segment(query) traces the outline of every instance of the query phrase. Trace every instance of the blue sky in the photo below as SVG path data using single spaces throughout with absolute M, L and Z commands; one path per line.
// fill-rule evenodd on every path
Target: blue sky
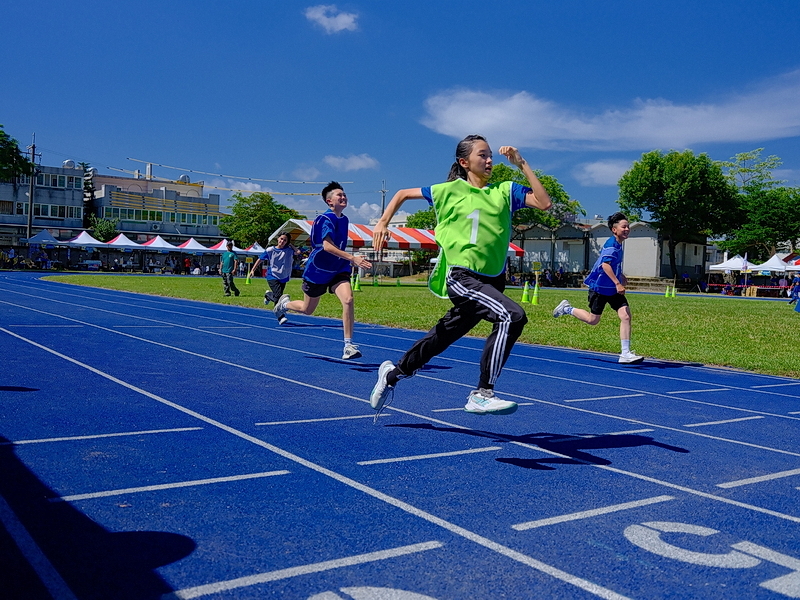
M 9 3 L 4 9 L 4 91 L 0 96 L 0 122 L 24 149 L 34 133 L 45 164 L 56 165 L 68 158 L 105 168 L 140 169 L 129 157 L 210 173 L 279 180 L 347 181 L 350 220 L 364 223 L 380 211 L 382 179 L 391 194 L 399 188 L 429 185 L 445 180 L 458 139 L 473 132 L 485 135 L 493 149 L 516 144 L 533 166 L 555 176 L 591 216 L 614 212 L 618 177 L 645 151 L 689 148 L 720 160 L 760 147 L 784 160 L 778 176 L 800 187 L 800 1 L 642 1 L 491 2 L 308 2 L 238 1 L 104 2 L 90 0 L 73 3 L 42 1 Z M 316 192 L 323 186 L 239 180 L 192 174 L 192 181 L 277 192 Z M 277 200 L 310 216 L 324 207 L 319 196 L 276 196 Z M 183 172 L 156 167 L 156 176 L 176 178 Z M 425 203 L 408 202 L 410 212 L 423 208 Z

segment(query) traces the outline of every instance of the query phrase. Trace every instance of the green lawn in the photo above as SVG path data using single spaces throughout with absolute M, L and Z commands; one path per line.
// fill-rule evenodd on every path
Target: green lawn
M 726 298 L 692 295 L 669 299 L 659 295 L 631 294 L 629 300 L 633 316 L 632 349 L 637 353 L 656 358 L 730 367 L 771 374 L 800 377 L 800 356 L 795 335 L 800 323 L 800 316 L 785 302 Z M 539 305 L 524 304 L 530 320 L 520 340 L 530 343 L 618 353 L 619 349 L 618 318 L 608 309 L 599 325 L 590 327 L 570 317 L 552 318 L 552 308 L 565 297 L 576 306 L 586 307 L 586 291 L 544 288 L 541 292 Z M 117 289 L 142 293 L 262 308 L 266 281 L 259 279 L 246 286 L 243 279 L 235 280 L 242 291 L 241 297 L 223 297 L 221 278 L 188 276 L 60 275 L 48 279 L 83 285 Z M 450 307 L 449 301 L 437 299 L 423 286 L 374 286 L 362 283 L 362 291 L 356 294 L 356 321 L 426 330 Z M 333 296 L 327 296 L 320 304 L 316 315 L 339 318 L 341 314 L 340 305 Z M 299 280 L 291 280 L 286 291 L 295 298 L 301 295 Z M 478 336 L 486 336 L 490 328 L 483 322 L 472 333 Z M 512 289 L 507 292 L 511 298 L 521 301 L 522 290 Z

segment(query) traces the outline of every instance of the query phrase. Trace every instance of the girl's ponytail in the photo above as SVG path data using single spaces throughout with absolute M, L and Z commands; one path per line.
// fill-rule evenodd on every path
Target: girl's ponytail
M 453 181 L 457 179 L 466 179 L 466 171 L 456 160 L 452 165 L 446 181 L 448 182 Z

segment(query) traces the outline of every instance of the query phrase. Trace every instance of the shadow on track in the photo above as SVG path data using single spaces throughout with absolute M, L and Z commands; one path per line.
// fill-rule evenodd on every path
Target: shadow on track
M 497 458 L 498 462 L 535 470 L 554 470 L 548 464 L 563 464 L 612 465 L 611 461 L 590 454 L 587 450 L 596 450 L 620 448 L 633 448 L 645 446 L 652 446 L 680 453 L 688 453 L 690 450 L 658 442 L 652 437 L 632 434 L 626 435 L 604 435 L 582 434 L 578 436 L 543 432 L 520 435 L 511 435 L 479 430 L 469 430 L 451 427 L 444 427 L 426 423 L 421 424 L 388 424 L 383 426 L 391 427 L 437 431 L 448 433 L 455 433 L 488 439 L 495 443 L 504 443 L 515 442 L 533 445 L 545 450 L 560 454 L 565 456 L 539 459 Z
M 110 532 L 66 502 L 54 500 L 59 496 L 37 478 L 17 457 L 13 445 L 0 435 L 0 495 L 10 509 L 0 506 L 4 522 L 11 526 L 17 519 L 78 600 L 158 600 L 164 594 L 174 591 L 154 570 L 159 567 L 180 560 L 193 552 L 197 544 L 188 537 L 173 533 L 148 531 Z M 51 597 L 20 549 L 9 532 L 0 524 L 0 588 L 4 599 L 37 600 Z M 20 545 L 28 551 L 31 547 L 23 540 Z

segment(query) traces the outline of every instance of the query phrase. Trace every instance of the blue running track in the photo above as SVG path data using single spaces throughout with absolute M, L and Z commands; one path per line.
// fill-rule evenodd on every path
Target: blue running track
M 637 366 L 620 366 L 612 355 L 517 344 L 498 383 L 498 396 L 520 403 L 515 415 L 483 416 L 463 412 L 466 396 L 476 379 L 482 339 L 465 338 L 397 388 L 394 401 L 374 426 L 368 397 L 381 361 L 398 359 L 420 332 L 357 324 L 356 335 L 363 359 L 341 361 L 341 328 L 335 320 L 291 315 L 288 325 L 279 327 L 270 311 L 77 287 L 41 280 L 36 273 L 0 274 L 0 597 L 7 599 L 208 599 L 401 600 L 587 598 L 717 598 L 776 599 L 800 596 L 800 380 L 652 360 Z

